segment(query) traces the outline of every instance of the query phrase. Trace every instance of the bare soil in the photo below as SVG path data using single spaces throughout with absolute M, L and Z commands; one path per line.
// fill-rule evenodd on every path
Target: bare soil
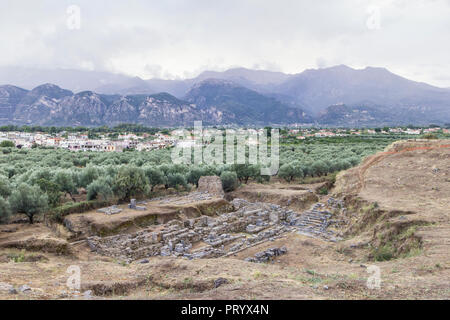
M 234 191 L 226 195 L 227 199 L 242 198 L 254 202 L 267 202 L 276 204 L 287 207 L 293 210 L 303 210 L 309 207 L 312 203 L 316 202 L 320 199 L 316 193 L 320 189 L 327 185 L 326 183 L 306 184 L 289 184 L 277 182 L 276 183 L 264 184 L 252 183 L 242 186 L 235 191 Z

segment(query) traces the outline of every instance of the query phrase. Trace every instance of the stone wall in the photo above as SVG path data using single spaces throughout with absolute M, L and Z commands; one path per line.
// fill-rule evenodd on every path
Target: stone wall
M 213 195 L 220 196 L 224 196 L 224 193 L 220 177 L 216 176 L 204 176 L 199 179 L 198 187 L 197 191 L 202 192 L 208 192 Z
M 101 254 L 112 256 L 126 260 L 135 260 L 157 255 L 183 257 L 188 259 L 203 258 L 213 258 L 232 254 L 268 240 L 272 240 L 287 232 L 296 231 L 303 234 L 335 241 L 335 237 L 327 229 L 330 212 L 319 210 L 322 204 L 315 204 L 310 210 L 300 214 L 275 204 L 257 202 L 253 203 L 242 199 L 233 199 L 232 204 L 235 211 L 222 214 L 218 216 L 202 216 L 195 218 L 183 220 L 176 219 L 160 226 L 146 229 L 133 234 L 124 234 L 107 237 L 88 237 L 88 243 L 93 250 Z

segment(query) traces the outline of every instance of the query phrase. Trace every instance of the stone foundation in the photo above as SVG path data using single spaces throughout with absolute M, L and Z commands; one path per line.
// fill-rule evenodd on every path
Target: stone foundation
M 188 259 L 205 258 L 213 258 L 233 254 L 260 243 L 275 239 L 285 233 L 294 231 L 311 236 L 333 241 L 337 240 L 331 231 L 327 231 L 329 212 L 318 210 L 323 204 L 316 204 L 308 211 L 301 214 L 274 204 L 257 202 L 253 203 L 240 199 L 235 199 L 230 203 L 234 206 L 235 211 L 211 217 L 203 215 L 199 217 L 185 220 L 172 220 L 165 224 L 150 228 L 131 234 L 123 234 L 101 238 L 102 237 L 92 237 L 88 238 L 89 247 L 98 253 L 123 259 L 128 261 L 141 259 L 156 255 L 184 257 Z

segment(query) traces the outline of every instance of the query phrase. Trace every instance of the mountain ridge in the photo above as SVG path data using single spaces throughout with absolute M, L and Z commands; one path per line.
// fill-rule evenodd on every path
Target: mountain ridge
M 242 124 L 251 123 L 253 117 L 254 124 L 271 123 L 301 123 L 315 121 L 319 123 L 325 119 L 330 124 L 330 117 L 335 113 L 343 125 L 356 121 L 353 116 L 358 113 L 357 109 L 353 109 L 354 114 L 343 118 L 339 115 L 351 109 L 336 110 L 330 106 L 341 104 L 353 108 L 368 108 L 378 115 L 369 122 L 363 116 L 361 121 L 368 124 L 385 122 L 402 123 L 409 121 L 413 123 L 450 123 L 450 90 L 407 79 L 380 67 L 369 67 L 357 69 L 342 65 L 332 67 L 319 69 L 307 69 L 300 73 L 294 74 L 242 68 L 233 68 L 223 72 L 205 71 L 195 78 L 183 80 L 142 79 L 138 77 L 122 78 L 119 82 L 109 81 L 102 85 L 100 90 L 87 90 L 98 95 L 97 100 L 92 100 L 93 114 L 101 101 L 105 106 L 100 107 L 106 109 L 118 96 L 141 95 L 151 95 L 166 92 L 186 105 L 194 104 L 202 109 L 191 110 L 194 114 L 200 111 L 199 117 L 215 124 L 233 123 Z M 0 121 L 34 121 L 33 115 L 24 116 L 11 107 L 21 101 L 18 110 L 28 110 L 31 114 L 41 112 L 45 114 L 61 112 L 56 106 L 58 101 L 75 93 L 47 83 L 27 91 L 16 86 L 2 86 L 3 98 L 0 93 Z M 162 123 L 170 123 L 170 117 L 161 110 L 152 116 L 161 117 Z M 173 126 L 184 122 L 179 112 L 179 118 L 174 117 Z M 43 97 L 40 91 L 52 91 L 51 99 Z M 157 120 L 144 119 L 137 114 L 138 121 L 148 121 L 153 123 Z M 13 119 L 4 115 L 9 112 L 17 113 Z M 164 100 L 155 100 L 157 104 L 168 105 Z M 83 101 L 73 100 L 72 103 L 83 104 Z M 92 126 L 100 121 L 91 119 Z M 258 108 L 262 108 L 262 115 L 257 113 Z M 202 92 L 194 91 L 203 86 Z M 270 110 L 278 114 L 272 116 Z M 21 100 L 26 95 L 28 100 Z M 181 105 L 176 101 L 174 106 Z M 28 104 L 33 107 L 27 109 Z M 254 105 L 258 103 L 263 106 Z
M 86 126 L 115 125 L 122 123 L 136 123 L 151 126 L 192 126 L 195 120 L 201 120 L 208 125 L 226 125 L 237 124 L 246 125 L 255 124 L 290 123 L 306 120 L 310 120 L 301 109 L 293 109 L 272 98 L 264 96 L 256 92 L 238 85 L 232 82 L 214 79 L 202 82 L 192 88 L 195 93 L 191 92 L 191 101 L 180 99 L 166 92 L 151 94 L 117 95 L 107 95 L 88 90 L 75 93 L 52 84 L 45 84 L 29 90 L 8 85 L 0 86 L 0 124 L 74 126 L 82 125 Z M 203 89 L 213 84 L 218 91 L 230 89 L 226 102 L 211 104 L 195 100 L 206 94 Z M 253 99 L 244 105 L 237 96 L 232 98 L 232 94 L 238 95 L 242 94 Z M 277 107 L 280 112 L 276 113 L 266 112 Z M 265 108 L 265 112 L 261 112 L 261 105 Z M 285 115 L 286 111 L 289 117 Z

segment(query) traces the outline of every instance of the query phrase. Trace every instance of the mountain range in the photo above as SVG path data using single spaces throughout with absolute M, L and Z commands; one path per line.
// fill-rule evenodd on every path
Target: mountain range
M 214 125 L 320 124 L 338 126 L 367 126 L 401 124 L 441 124 L 450 123 L 450 89 L 437 87 L 409 80 L 394 74 L 384 68 L 354 69 L 343 65 L 320 69 L 309 69 L 297 74 L 235 68 L 223 72 L 205 71 L 195 78 L 183 80 L 144 79 L 102 72 L 71 70 L 46 70 L 6 67 L 0 68 L 0 82 L 14 84 L 0 86 L 0 124 L 67 125 L 73 126 L 77 125 L 92 126 L 125 123 L 138 123 L 150 126 L 191 126 L 194 120 L 202 120 L 205 124 Z

